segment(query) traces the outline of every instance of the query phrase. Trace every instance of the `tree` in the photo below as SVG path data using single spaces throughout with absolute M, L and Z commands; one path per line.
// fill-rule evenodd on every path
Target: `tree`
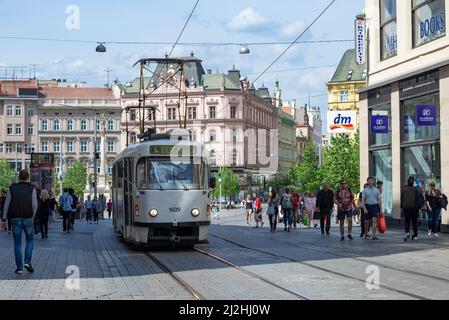
M 226 167 L 221 168 L 222 190 L 222 196 L 229 197 L 237 195 L 240 191 L 240 185 L 237 177 L 233 171 Z M 213 191 L 213 196 L 218 198 L 220 193 L 219 172 L 215 175 L 217 180 L 216 186 Z
M 72 188 L 78 196 L 82 196 L 84 193 L 86 184 L 87 172 L 85 167 L 80 161 L 76 161 L 72 167 L 68 169 L 65 177 L 63 183 L 63 188 Z
M 295 167 L 291 169 L 288 176 L 290 181 L 294 186 L 294 188 L 301 192 L 312 192 L 319 190 L 322 183 L 322 177 L 320 165 L 319 160 L 319 156 L 317 152 L 317 148 L 313 141 L 309 140 L 306 144 L 303 155 L 303 161 Z
M 6 190 L 8 189 L 10 185 L 14 184 L 16 181 L 15 171 L 11 167 L 7 162 L 5 159 L 0 159 L 0 190 Z
M 335 190 L 339 188 L 341 180 L 346 179 L 348 182 L 348 186 L 354 191 L 359 189 L 360 177 L 360 160 L 359 135 L 358 133 L 352 138 L 341 136 L 332 139 L 332 144 L 324 151 L 324 160 L 322 169 L 324 181 L 329 182 L 331 188 Z

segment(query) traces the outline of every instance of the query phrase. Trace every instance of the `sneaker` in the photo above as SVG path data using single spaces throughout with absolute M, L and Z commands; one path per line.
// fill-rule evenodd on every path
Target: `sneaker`
M 408 239 L 412 238 L 411 237 L 410 233 L 407 233 L 404 238 L 405 243 Z
M 15 272 L 17 274 L 23 274 L 23 270 L 21 269 L 16 269 Z
M 429 237 L 432 236 L 432 231 L 430 230 L 429 229 L 428 234 Z
M 434 236 L 434 238 L 439 238 L 440 237 L 438 233 L 436 233 L 432 236 Z
M 418 239 L 418 237 L 417 236 L 413 236 L 412 239 L 413 241 L 417 241 Z
M 373 241 L 377 241 L 380 240 L 376 237 L 373 237 L 372 239 Z
M 352 235 L 348 235 L 348 239 L 350 240 L 354 240 L 353 239 Z
M 316 224 L 315 223 L 314 228 L 317 228 L 319 226 Z
M 287 231 L 287 227 L 286 228 L 285 226 L 284 231 Z
M 345 241 L 345 237 L 343 235 L 340 240 L 341 241 Z
M 366 235 L 363 233 L 362 233 L 360 234 L 360 238 L 362 238 Z
M 33 273 L 34 271 L 34 270 L 31 264 L 24 264 L 24 267 L 29 271 L 27 272 Z
M 371 236 L 367 235 L 365 237 L 366 240 L 370 240 L 371 238 Z

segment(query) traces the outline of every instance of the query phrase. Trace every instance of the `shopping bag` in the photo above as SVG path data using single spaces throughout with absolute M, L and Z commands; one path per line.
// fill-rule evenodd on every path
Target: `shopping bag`
M 314 211 L 313 216 L 313 220 L 319 220 L 320 218 L 320 212 L 318 211 Z
M 379 221 L 378 226 L 379 233 L 383 234 L 386 233 L 387 229 L 387 226 L 385 216 L 381 214 L 379 217 Z
M 310 225 L 309 224 L 309 216 L 305 214 L 303 217 L 303 224 L 306 226 Z

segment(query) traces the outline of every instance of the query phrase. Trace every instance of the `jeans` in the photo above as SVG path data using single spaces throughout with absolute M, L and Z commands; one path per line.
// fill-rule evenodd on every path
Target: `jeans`
M 40 226 L 40 230 L 42 237 L 46 237 L 48 234 L 48 228 L 49 216 L 45 216 L 47 217 L 41 217 L 39 220 Z
M 429 213 L 431 217 L 431 229 L 432 233 L 436 234 L 438 231 L 438 224 L 440 219 L 441 213 L 441 208 L 436 208 L 429 212 Z
M 98 223 L 98 220 L 99 212 L 95 210 L 93 210 L 93 216 L 94 222 Z
M 24 231 L 26 239 L 25 256 L 25 264 L 31 264 L 32 255 L 34 240 L 34 225 L 33 218 L 27 219 L 19 219 L 11 219 L 12 231 L 13 233 L 15 258 L 17 269 L 23 270 L 22 249 L 22 231 Z
M 418 210 L 414 209 L 404 209 L 405 221 L 405 230 L 407 234 L 410 233 L 410 225 L 412 222 L 413 226 L 413 232 L 414 232 L 413 236 L 418 236 L 418 224 L 417 226 L 418 220 Z
M 286 227 L 292 225 L 292 214 L 293 208 L 283 208 L 284 214 L 284 223 Z
M 92 209 L 87 209 L 86 214 L 86 222 L 88 222 L 92 221 Z
M 325 221 L 326 219 L 326 233 L 328 233 L 330 232 L 331 224 L 331 213 L 332 209 L 328 208 L 320 208 L 320 225 L 322 233 L 324 233 L 325 231 Z
M 63 211 L 63 232 L 70 231 L 70 219 L 71 211 Z
M 76 211 L 72 211 L 70 215 L 70 228 L 72 231 L 75 223 L 76 213 L 77 213 Z

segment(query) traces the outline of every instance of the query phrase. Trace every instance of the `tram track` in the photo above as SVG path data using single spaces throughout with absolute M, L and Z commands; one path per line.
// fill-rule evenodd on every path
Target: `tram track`
M 245 250 L 261 253 L 272 257 L 285 260 L 305 266 L 311 268 L 315 269 L 331 274 L 360 282 L 366 283 L 366 280 L 340 272 L 334 271 L 321 267 L 317 266 L 313 264 L 296 260 L 287 256 L 277 254 L 267 251 L 255 248 L 252 248 L 247 246 L 225 238 L 220 236 L 209 233 L 209 236 L 216 238 L 231 244 Z M 393 292 L 408 296 L 415 299 L 422 300 L 432 300 L 428 298 L 417 294 L 416 294 L 405 291 L 385 285 L 380 285 L 380 288 Z M 364 261 L 372 264 L 373 262 L 368 261 Z

